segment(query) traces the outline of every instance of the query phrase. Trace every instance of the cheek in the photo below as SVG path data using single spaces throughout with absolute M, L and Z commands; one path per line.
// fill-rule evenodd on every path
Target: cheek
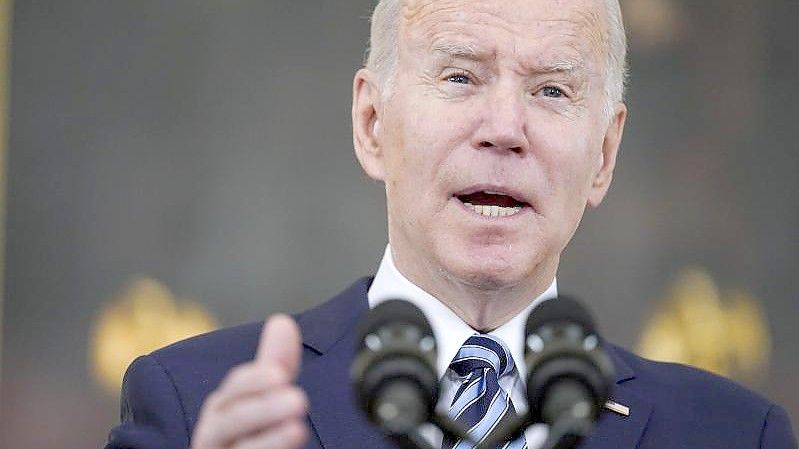
M 532 148 L 533 156 L 539 163 L 546 180 L 542 194 L 551 199 L 548 206 L 553 207 L 559 205 L 570 209 L 577 203 L 584 203 L 590 186 L 593 169 L 599 148 L 587 126 L 580 123 L 567 122 L 538 128 L 534 135 Z
M 404 215 L 413 215 L 412 211 L 418 211 L 422 209 L 420 199 L 434 191 L 436 168 L 435 155 L 430 144 L 429 134 L 418 120 L 414 117 L 405 116 L 405 121 L 392 118 L 397 125 L 392 128 L 391 133 L 386 133 L 385 148 L 385 179 L 387 198 L 399 210 L 405 210 Z
M 428 99 L 427 103 L 420 101 L 416 107 L 411 107 L 406 116 L 406 135 L 408 144 L 425 147 L 427 151 L 442 151 L 446 149 L 454 149 L 457 145 L 462 143 L 468 134 L 470 127 L 468 117 L 474 117 L 475 114 L 469 114 L 461 105 L 433 104 Z
M 468 147 L 470 123 L 460 118 L 467 116 L 461 111 L 454 111 L 450 108 L 432 105 L 428 102 L 419 101 L 416 107 L 412 104 L 404 114 L 394 148 L 394 165 L 400 167 L 404 177 L 411 177 L 410 181 L 420 188 L 419 181 L 427 181 L 434 185 L 448 172 L 447 167 L 452 164 L 453 155 L 460 150 Z

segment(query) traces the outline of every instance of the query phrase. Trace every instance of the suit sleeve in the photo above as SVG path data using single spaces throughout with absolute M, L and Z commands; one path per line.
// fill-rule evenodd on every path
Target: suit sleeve
M 777 405 L 772 405 L 765 417 L 761 436 L 760 449 L 797 449 L 797 441 L 792 431 L 789 417 L 783 408 Z
M 124 377 L 121 396 L 121 423 L 111 431 L 105 449 L 186 449 L 189 444 L 189 434 L 181 401 L 173 383 L 167 372 L 154 357 L 149 355 L 137 358 L 129 367 Z

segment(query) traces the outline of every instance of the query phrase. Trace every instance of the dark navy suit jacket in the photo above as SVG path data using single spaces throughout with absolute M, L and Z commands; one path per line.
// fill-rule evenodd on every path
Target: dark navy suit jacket
M 787 415 L 782 408 L 723 378 L 685 366 L 647 361 L 613 345 L 608 348 L 617 372 L 611 399 L 631 408 L 627 417 L 605 410 L 590 437 L 583 445 L 584 449 L 654 448 L 729 449 L 788 449 L 797 447 Z M 253 323 L 210 333 L 180 342 L 139 358 L 127 370 L 122 393 L 121 424 L 112 430 L 106 449 L 187 449 L 203 401 L 219 384 L 230 368 L 253 359 L 263 323 Z M 367 291 L 372 279 L 360 280 L 330 301 L 297 317 L 304 340 L 302 367 L 298 382 L 310 399 L 308 449 L 394 449 L 355 407 L 348 373 L 354 355 L 356 322 L 368 310 Z

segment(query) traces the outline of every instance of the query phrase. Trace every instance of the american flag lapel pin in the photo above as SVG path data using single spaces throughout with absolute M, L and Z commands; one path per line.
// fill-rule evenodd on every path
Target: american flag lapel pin
M 605 408 L 616 413 L 626 417 L 630 415 L 630 408 L 626 406 L 611 400 L 607 400 L 604 405 Z

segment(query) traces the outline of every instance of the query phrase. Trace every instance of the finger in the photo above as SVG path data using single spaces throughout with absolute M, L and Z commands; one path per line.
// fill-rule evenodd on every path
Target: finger
M 261 336 L 256 356 L 256 363 L 265 366 L 277 366 L 283 368 L 288 376 L 293 382 L 299 371 L 301 356 L 301 336 L 299 328 L 294 320 L 286 315 L 280 314 L 272 316 L 265 324 Z
M 308 437 L 308 430 L 305 421 L 293 420 L 285 423 L 277 427 L 238 442 L 230 447 L 230 449 L 299 449 L 304 445 Z
M 276 388 L 285 386 L 290 384 L 290 380 L 284 369 L 276 366 L 264 366 L 253 363 L 245 363 L 234 368 L 230 371 L 213 395 L 211 401 L 211 407 L 224 407 L 229 403 L 247 396 L 266 393 Z
M 211 425 L 209 432 L 213 436 L 214 442 L 224 447 L 246 438 L 251 435 L 264 432 L 278 427 L 287 421 L 294 420 L 304 421 L 307 410 L 307 400 L 303 392 L 298 387 L 288 387 L 264 396 L 253 397 L 235 402 L 223 412 L 218 413 Z

